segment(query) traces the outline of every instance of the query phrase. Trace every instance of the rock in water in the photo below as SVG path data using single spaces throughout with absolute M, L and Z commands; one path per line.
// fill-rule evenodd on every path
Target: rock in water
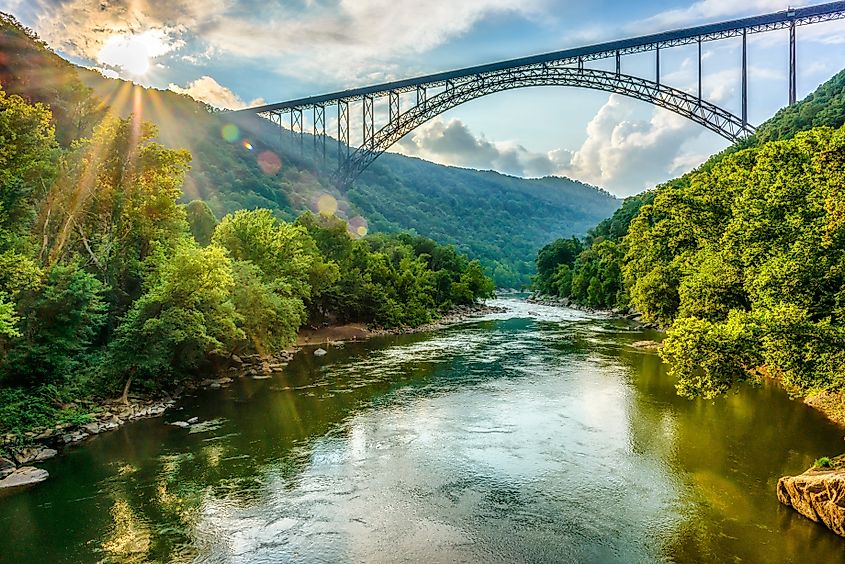
M 819 468 L 814 467 L 799 476 L 779 478 L 777 489 L 778 500 L 785 505 L 793 508 L 801 514 L 812 520 L 823 524 L 840 536 L 845 536 L 845 468 L 841 467 L 831 469 Z
M 655 341 L 649 340 L 639 341 L 632 343 L 631 347 L 647 350 L 656 350 L 662 347 L 661 343 Z
M 316 356 L 323 356 L 327 354 L 327 351 L 321 348 L 319 348 L 315 350 L 313 354 Z
M 43 482 L 49 477 L 48 471 L 32 467 L 21 467 L 7 477 L 0 481 L 0 489 L 11 488 L 23 486 Z

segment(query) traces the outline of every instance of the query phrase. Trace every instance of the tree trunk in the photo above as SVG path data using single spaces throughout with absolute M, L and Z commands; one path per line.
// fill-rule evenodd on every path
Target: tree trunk
M 134 369 L 130 374 L 124 386 L 123 392 L 121 398 L 121 402 L 125 405 L 129 405 L 129 400 L 128 396 L 132 381 Z

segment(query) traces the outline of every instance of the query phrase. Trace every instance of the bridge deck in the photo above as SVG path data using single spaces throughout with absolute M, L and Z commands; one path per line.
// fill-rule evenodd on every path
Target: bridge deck
M 650 51 L 662 48 L 716 40 L 745 34 L 751 34 L 845 18 L 845 0 L 807 7 L 792 9 L 775 13 L 665 32 L 520 58 L 381 84 L 239 110 L 245 113 L 261 113 L 293 109 L 304 109 L 332 102 L 358 100 L 365 96 L 382 96 L 394 92 L 408 92 L 420 87 L 441 87 L 451 81 L 487 73 L 515 69 L 526 66 L 548 63 L 569 64 L 585 61 L 611 58 L 623 55 Z

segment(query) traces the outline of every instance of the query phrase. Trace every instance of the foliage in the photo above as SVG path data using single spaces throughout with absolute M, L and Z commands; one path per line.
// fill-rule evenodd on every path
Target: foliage
M 37 290 L 28 292 L 20 300 L 20 309 L 25 312 L 19 335 L 8 353 L 3 372 L 4 380 L 20 384 L 35 385 L 42 383 L 62 383 L 86 366 L 92 351 L 91 346 L 105 320 L 106 306 L 103 298 L 104 290 L 102 283 L 94 276 L 72 263 L 52 267 L 45 276 L 42 284 Z
M 92 139 L 75 142 L 66 159 L 59 178 L 43 202 L 38 222 L 39 238 L 42 242 L 41 254 L 49 265 L 69 261 L 78 256 L 110 289 L 111 314 L 113 318 L 122 315 L 133 301 L 140 296 L 146 261 L 162 248 L 173 248 L 187 230 L 184 209 L 178 205 L 182 184 L 191 156 L 186 151 L 168 149 L 153 141 L 156 128 L 132 118 L 122 119 L 108 118 L 95 128 Z
M 533 283 L 534 290 L 543 294 L 569 298 L 575 303 L 600 308 L 627 307 L 629 299 L 627 291 L 622 279 L 623 260 L 625 255 L 625 244 L 622 238 L 627 234 L 630 224 L 644 206 L 653 202 L 654 192 L 646 192 L 640 195 L 626 198 L 613 215 L 589 231 L 583 242 L 573 239 L 560 239 L 541 249 L 536 259 L 538 274 Z M 554 250 L 563 248 L 570 249 L 560 254 Z
M 830 468 L 832 464 L 830 457 L 822 457 L 815 460 L 814 465 L 815 468 Z
M 260 269 L 251 262 L 235 261 L 233 265 L 234 287 L 232 293 L 232 302 L 238 314 L 238 325 L 243 333 L 243 338 L 232 349 L 238 352 L 246 350 L 267 354 L 275 353 L 295 342 L 297 331 L 306 318 L 306 309 L 301 299 L 282 295 L 275 291 L 273 285 L 264 281 L 264 276 Z
M 0 433 L 12 433 L 20 436 L 27 430 L 63 423 L 69 423 L 78 425 L 91 422 L 90 412 L 73 403 L 77 396 L 76 390 L 52 385 L 45 385 L 32 389 L 14 387 L 8 388 L 0 387 Z
M 0 232 L 19 233 L 29 227 L 33 218 L 34 201 L 51 184 L 55 171 L 56 144 L 50 111 L 41 104 L 29 104 L 18 95 L 9 95 L 0 89 Z M 8 238 L 0 235 L 0 240 Z
M 213 233 L 219 222 L 211 209 L 206 202 L 199 200 L 193 200 L 185 207 L 187 219 L 191 233 L 196 241 L 202 246 L 206 246 L 210 244 Z
M 630 259 L 625 269 L 632 282 L 632 300 L 648 317 L 672 324 L 663 354 L 672 364 L 683 394 L 710 396 L 728 389 L 733 383 L 747 378 L 748 371 L 762 364 L 781 377 L 785 383 L 803 391 L 841 389 L 845 364 L 845 338 L 843 301 L 845 294 L 845 233 L 831 203 L 845 198 L 841 191 L 845 177 L 845 129 L 818 128 L 786 141 L 773 142 L 726 157 L 710 171 L 694 176 L 689 189 L 678 195 L 666 190 L 655 198 L 654 208 L 636 220 L 628 236 Z M 665 291 L 649 293 L 643 290 L 649 280 L 658 280 Z M 636 253 L 653 257 L 652 263 L 633 258 Z M 668 295 L 678 296 L 677 302 L 667 303 Z
M 266 281 L 276 284 L 278 292 L 301 299 L 306 299 L 311 295 L 310 274 L 313 264 L 318 258 L 313 241 L 304 227 L 283 222 L 276 218 L 270 210 L 261 209 L 252 211 L 242 210 L 225 217 L 214 231 L 213 242 L 229 251 L 230 256 L 236 260 L 250 261 L 260 269 Z
M 626 201 L 614 215 L 589 232 L 583 250 L 573 264 L 560 259 L 555 269 L 544 267 L 551 275 L 534 281 L 536 290 L 572 298 L 574 302 L 601 307 L 634 307 L 648 320 L 669 328 L 662 352 L 683 395 L 712 397 L 760 374 L 777 376 L 792 389 L 807 393 L 840 390 L 845 386 L 845 198 L 845 111 L 845 70 L 800 103 L 783 110 L 758 129 L 756 136 L 711 158 L 696 171 Z
M 771 119 L 761 126 L 748 144 L 753 145 L 760 145 L 771 141 L 791 139 L 799 133 L 816 127 L 825 126 L 838 128 L 845 124 L 845 69 L 836 75 L 799 103 L 782 109 Z
M 522 179 L 494 173 L 447 167 L 395 155 L 384 155 L 365 173 L 348 194 L 350 202 L 364 215 L 375 230 L 391 232 L 409 228 L 441 243 L 455 245 L 459 251 L 478 258 L 499 287 L 522 287 L 528 285 L 535 266 L 528 258 L 551 236 L 569 237 L 584 234 L 590 225 L 608 216 L 619 206 L 619 201 L 603 191 L 565 178 Z
M 107 366 L 109 371 L 128 375 L 151 389 L 171 387 L 180 380 L 195 373 L 211 352 L 244 339 L 244 334 L 237 324 L 239 318 L 231 298 L 234 282 L 231 261 L 223 248 L 214 245 L 204 248 L 196 247 L 193 242 L 184 242 L 148 280 L 149 290 L 133 304 L 109 345 Z
M 315 319 L 329 315 L 340 321 L 361 321 L 382 326 L 417 325 L 430 321 L 440 311 L 447 310 L 456 305 L 468 305 L 492 295 L 494 287 L 478 261 L 470 261 L 453 247 L 439 245 L 429 239 L 405 233 L 373 236 L 361 239 L 352 239 L 345 223 L 339 220 L 305 214 L 296 221 L 307 230 L 326 259 L 338 267 L 338 277 L 311 305 L 311 318 Z

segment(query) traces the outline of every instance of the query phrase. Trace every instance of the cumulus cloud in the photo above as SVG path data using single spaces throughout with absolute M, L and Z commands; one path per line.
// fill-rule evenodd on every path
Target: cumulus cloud
M 435 119 L 425 124 L 401 140 L 394 148 L 396 152 L 450 165 L 485 170 L 496 170 L 510 175 L 534 177 L 547 175 L 555 173 L 555 166 L 547 155 L 531 152 L 521 145 L 510 141 L 498 142 L 487 141 L 483 136 L 475 136 L 466 124 L 459 119 L 452 119 L 447 122 L 441 119 Z
M 209 104 L 215 107 L 225 109 L 239 109 L 263 104 L 264 100 L 259 98 L 246 102 L 239 97 L 230 89 L 220 84 L 213 78 L 209 76 L 204 76 L 189 83 L 184 87 L 171 83 L 168 88 L 175 92 L 188 95 L 195 99 Z
M 164 3 L 153 0 L 34 0 L 41 6 L 35 27 L 42 39 L 52 46 L 72 55 L 96 61 L 104 47 L 115 37 L 129 38 L 146 34 L 162 46 L 154 56 L 161 55 L 183 45 L 181 37 L 190 26 L 198 23 L 198 17 L 202 12 L 202 4 L 196 0 L 170 0 Z
M 480 169 L 492 169 L 517 176 L 536 177 L 551 175 L 566 176 L 604 187 L 620 195 L 634 194 L 696 166 L 705 160 L 706 155 L 692 154 L 684 150 L 684 145 L 701 134 L 700 126 L 666 110 L 655 109 L 649 120 L 634 119 L 634 105 L 621 96 L 613 94 L 587 125 L 585 142 L 575 150 L 557 149 L 545 153 L 533 152 L 512 141 L 491 141 L 476 135 L 459 119 L 433 120 L 405 137 L 395 148 L 397 152 L 451 165 Z

